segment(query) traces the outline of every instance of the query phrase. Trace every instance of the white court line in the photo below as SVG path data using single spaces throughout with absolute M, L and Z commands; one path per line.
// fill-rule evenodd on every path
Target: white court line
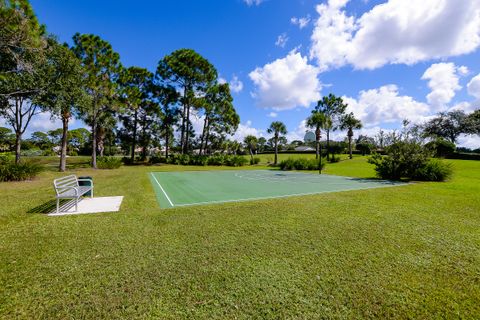
M 164 194 L 166 198 L 172 207 L 174 207 L 174 205 L 169 197 L 157 179 L 153 173 L 151 173 L 151 174 L 153 178 L 156 182 L 160 188 L 161 190 Z
M 260 200 L 264 200 L 281 198 L 285 198 L 299 196 L 316 195 L 326 193 L 330 193 L 352 191 L 365 190 L 372 189 L 376 189 L 392 187 L 397 187 L 406 186 L 410 184 L 406 183 L 405 184 L 377 186 L 361 188 L 346 189 L 340 190 L 324 191 L 307 193 L 289 194 L 287 195 L 275 196 L 257 197 L 240 199 L 224 200 L 217 200 L 204 202 L 200 202 L 184 204 L 178 204 L 174 207 L 181 207 L 201 205 L 212 204 L 216 204 L 238 202 L 242 202 Z

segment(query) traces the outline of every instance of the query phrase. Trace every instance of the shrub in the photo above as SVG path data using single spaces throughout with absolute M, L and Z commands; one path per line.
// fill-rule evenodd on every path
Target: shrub
M 437 138 L 437 139 L 426 144 L 426 147 L 430 149 L 434 154 L 437 157 L 445 157 L 450 155 L 454 153 L 456 148 L 455 144 L 442 138 Z
M 30 157 L 32 157 L 43 156 L 44 154 L 46 152 L 40 149 L 29 149 L 27 150 L 22 150 L 20 153 L 21 156 Z M 54 152 L 50 150 L 53 154 L 54 156 L 55 154 Z
M 254 159 L 250 159 L 250 165 L 255 165 L 259 164 L 259 163 L 261 159 L 257 157 L 252 158 Z
M 207 164 L 211 166 L 219 166 L 223 165 L 225 161 L 224 156 L 220 155 L 216 155 L 208 157 Z
M 330 159 L 329 160 L 330 163 L 336 163 L 340 162 L 340 158 L 339 156 L 331 155 Z
M 115 157 L 98 157 L 97 160 L 97 167 L 100 169 L 115 169 L 119 168 L 122 164 L 122 160 L 124 159 L 120 159 Z
M 438 159 L 430 159 L 420 168 L 416 171 L 412 178 L 416 180 L 425 181 L 444 181 L 450 178 L 453 173 L 453 169 L 451 163 L 445 163 Z
M 367 155 L 368 154 L 369 156 L 374 148 L 374 145 L 373 145 L 369 143 L 362 142 L 356 144 L 356 150 L 360 151 L 363 156 Z
M 166 159 L 161 157 L 161 161 L 165 161 L 170 164 L 184 165 L 203 166 L 220 166 L 224 165 L 237 167 L 246 165 L 248 162 L 248 160 L 242 156 L 234 155 L 215 155 L 211 156 L 201 155 L 181 155 L 175 154 Z
M 453 170 L 450 164 L 444 163 L 437 159 L 431 159 L 431 150 L 423 146 L 419 143 L 410 141 L 399 141 L 386 148 L 387 155 L 383 156 L 375 153 L 367 162 L 374 164 L 378 176 L 384 179 L 399 180 L 403 178 L 424 181 L 443 181 L 449 178 L 452 174 Z
M 201 166 L 206 166 L 208 161 L 208 157 L 206 156 L 200 155 L 196 155 L 198 156 L 191 156 L 189 162 L 190 165 Z
M 410 141 L 399 141 L 386 148 L 386 156 L 375 154 L 367 161 L 375 165 L 375 170 L 380 178 L 386 179 L 397 180 L 404 178 L 412 178 L 419 168 L 423 167 L 430 157 L 430 152 L 419 143 Z
M 289 158 L 280 162 L 279 166 L 281 170 L 294 170 L 295 166 L 294 167 L 295 160 L 291 158 Z
M 228 166 L 238 167 L 246 165 L 248 162 L 248 161 L 245 157 L 236 155 L 232 156 L 225 156 L 225 160 L 224 164 Z
M 167 159 L 165 157 L 157 156 L 151 156 L 149 159 L 149 163 L 152 164 L 167 163 Z
M 121 160 L 124 165 L 132 165 L 134 164 L 134 160 L 133 162 L 130 157 L 123 157 Z M 97 160 L 98 162 L 98 159 Z
M 0 181 L 21 181 L 33 179 L 35 177 L 44 170 L 43 166 L 37 163 L 26 161 L 16 164 L 10 159 L 2 157 L 0 160 Z
M 281 161 L 279 166 L 281 170 L 318 170 L 319 168 L 319 162 L 317 159 L 297 158 L 299 159 L 288 158 L 288 159 Z M 321 169 L 323 170 L 325 163 L 323 160 L 321 164 Z

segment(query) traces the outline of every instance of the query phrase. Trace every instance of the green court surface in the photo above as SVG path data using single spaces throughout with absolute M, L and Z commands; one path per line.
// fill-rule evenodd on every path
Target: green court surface
M 250 170 L 246 171 L 228 170 L 224 171 L 214 170 L 210 171 L 155 172 L 149 174 L 161 208 L 167 208 L 196 205 L 264 199 L 315 194 L 329 192 L 365 189 L 403 185 L 403 183 L 380 180 L 365 179 L 319 174 L 292 172 L 284 172 L 276 170 Z

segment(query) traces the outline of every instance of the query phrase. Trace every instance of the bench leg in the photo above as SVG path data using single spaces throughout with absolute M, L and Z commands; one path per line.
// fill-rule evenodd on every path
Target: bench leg
M 59 213 L 59 200 L 57 197 L 56 202 L 56 213 Z
M 95 197 L 94 196 L 94 189 L 92 185 L 91 194 L 91 198 Z
M 76 198 L 75 201 L 75 212 L 79 211 L 78 210 L 78 198 Z

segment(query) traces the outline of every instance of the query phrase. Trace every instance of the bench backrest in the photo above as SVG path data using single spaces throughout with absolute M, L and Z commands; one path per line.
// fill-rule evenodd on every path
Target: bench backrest
M 57 194 L 61 193 L 65 190 L 72 187 L 77 187 L 79 186 L 77 177 L 74 175 L 70 175 L 57 179 L 54 180 L 54 187 Z

